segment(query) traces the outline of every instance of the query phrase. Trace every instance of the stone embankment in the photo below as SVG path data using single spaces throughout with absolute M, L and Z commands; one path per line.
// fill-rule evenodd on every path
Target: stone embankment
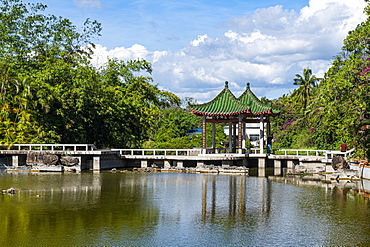
M 24 167 L 8 167 L 8 170 L 18 170 L 22 168 L 22 170 L 38 171 L 67 171 L 65 172 L 72 171 L 81 171 L 80 161 L 77 157 L 69 156 L 60 157 L 60 156 L 53 154 L 47 151 L 31 151 L 27 154 L 26 161 L 26 166 Z

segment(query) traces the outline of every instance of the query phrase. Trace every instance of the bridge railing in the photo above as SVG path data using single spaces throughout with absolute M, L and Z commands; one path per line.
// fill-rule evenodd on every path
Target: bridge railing
M 118 151 L 122 155 L 128 155 L 135 156 L 133 155 L 142 156 L 166 156 L 170 155 L 175 156 L 196 156 L 199 154 L 214 154 L 229 153 L 229 149 L 225 148 L 216 148 L 218 149 L 207 148 L 206 150 L 199 148 L 195 148 L 193 149 L 112 149 L 112 151 Z M 326 150 L 297 149 L 276 149 L 272 151 L 274 155 L 295 156 L 308 156 L 325 157 L 329 159 L 334 155 L 342 155 L 349 156 L 353 153 L 354 149 L 349 151 L 345 152 Z M 260 148 L 248 148 L 244 150 L 244 153 L 249 154 L 260 154 L 261 151 Z M 266 150 L 263 151 L 266 153 Z
M 97 149 L 94 144 L 14 144 L 10 145 L 4 144 L 0 144 L 0 147 L 10 150 L 18 150 L 39 151 L 92 151 Z
M 110 150 L 118 152 L 122 155 L 132 155 L 146 156 L 150 155 L 155 156 L 196 156 L 204 153 L 209 154 L 216 153 L 229 153 L 229 149 L 225 148 L 215 148 L 217 149 L 208 148 L 205 150 L 201 148 L 194 148 L 192 149 L 112 149 Z M 94 144 L 11 144 L 13 145 L 0 144 L 0 149 L 16 150 L 39 151 L 92 151 L 97 149 Z M 332 159 L 332 157 L 338 155 L 342 155 L 347 158 L 353 156 L 355 148 L 345 152 L 329 150 L 321 150 L 299 149 L 276 149 L 272 151 L 274 155 L 297 156 L 308 156 L 325 157 L 328 159 Z M 244 153 L 248 154 L 258 154 L 261 152 L 260 148 L 248 148 L 244 149 Z M 266 153 L 266 150 L 263 151 Z
M 318 150 L 298 149 L 277 149 L 272 152 L 276 155 L 293 156 L 311 156 L 324 157 L 328 159 L 332 159 L 334 156 L 341 155 L 345 157 L 346 158 L 353 156 L 355 149 L 352 149 L 345 152 L 340 151 L 328 150 Z
M 229 149 L 227 148 L 214 148 L 216 149 L 210 148 L 203 149 L 201 148 L 194 148 L 192 149 L 112 149 L 112 151 L 119 151 L 121 156 L 122 155 L 135 155 L 146 156 L 151 155 L 155 156 L 162 155 L 167 156 L 165 155 L 182 156 L 196 156 L 199 154 L 217 154 L 230 153 Z M 259 154 L 260 152 L 260 148 L 249 148 L 244 150 L 244 153 L 249 154 Z
M 230 153 L 230 152 L 229 148 L 217 148 L 213 149 L 211 148 L 206 149 L 210 151 L 207 151 L 207 153 L 217 153 L 215 154 L 222 153 Z M 260 148 L 244 148 L 243 151 L 243 153 L 250 154 L 256 154 L 260 153 Z M 236 149 L 236 151 L 237 153 L 239 149 Z M 265 151 L 267 150 L 265 149 L 264 149 Z
M 354 150 L 356 149 L 352 149 L 345 152 L 339 151 L 327 151 L 326 155 L 328 159 L 332 159 L 335 155 L 336 156 L 340 155 L 346 157 L 344 158 L 349 158 L 354 155 Z
M 123 155 L 128 155 L 135 156 L 133 155 L 144 156 L 196 156 L 201 153 L 201 149 L 110 149 L 113 151 L 119 151 L 120 155 L 125 156 Z
M 319 150 L 301 149 L 275 149 L 274 151 L 273 149 L 273 154 L 277 155 L 292 156 L 310 156 L 325 157 L 328 150 Z

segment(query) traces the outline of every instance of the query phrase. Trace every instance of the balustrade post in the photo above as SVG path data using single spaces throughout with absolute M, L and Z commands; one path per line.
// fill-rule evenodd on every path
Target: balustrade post
M 204 162 L 200 160 L 198 160 L 197 163 L 197 168 L 202 168 L 204 166 Z
M 288 160 L 287 163 L 287 168 L 290 169 L 294 169 L 294 164 L 292 160 Z
M 168 168 L 167 169 L 171 167 L 171 164 L 169 160 L 165 160 L 164 163 L 164 168 Z
M 100 156 L 94 156 L 93 159 L 93 171 L 100 171 Z
M 19 163 L 19 156 L 17 155 L 12 155 L 12 166 L 14 167 L 18 167 Z
M 141 168 L 147 168 L 148 166 L 148 160 L 141 160 Z
M 258 158 L 258 176 L 260 177 L 264 177 L 265 175 L 265 171 L 266 159 L 264 158 Z
M 181 168 L 180 169 L 184 167 L 183 165 L 183 161 L 178 161 L 176 162 L 177 164 L 176 163 L 177 168 Z
M 277 176 L 281 175 L 281 160 L 274 160 L 274 175 Z

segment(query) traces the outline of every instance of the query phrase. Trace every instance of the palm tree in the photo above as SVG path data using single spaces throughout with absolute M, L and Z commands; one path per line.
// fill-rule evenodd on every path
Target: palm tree
M 303 106 L 303 110 L 305 110 L 309 102 L 311 94 L 312 89 L 318 86 L 318 83 L 323 79 L 319 78 L 318 78 L 314 75 L 312 75 L 312 70 L 307 68 L 308 69 L 304 69 L 303 76 L 296 74 L 296 79 L 295 77 L 293 85 L 299 85 L 299 88 L 293 91 L 292 96 L 297 98 L 298 99 L 296 100 L 301 102 Z

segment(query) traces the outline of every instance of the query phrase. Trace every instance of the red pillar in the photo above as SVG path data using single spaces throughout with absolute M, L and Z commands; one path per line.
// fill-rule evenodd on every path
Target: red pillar
M 206 116 L 203 116 L 202 131 L 202 148 L 205 149 L 206 149 Z
M 242 122 L 242 116 L 239 116 L 238 125 L 238 145 L 239 153 L 242 153 L 242 145 L 243 137 Z

